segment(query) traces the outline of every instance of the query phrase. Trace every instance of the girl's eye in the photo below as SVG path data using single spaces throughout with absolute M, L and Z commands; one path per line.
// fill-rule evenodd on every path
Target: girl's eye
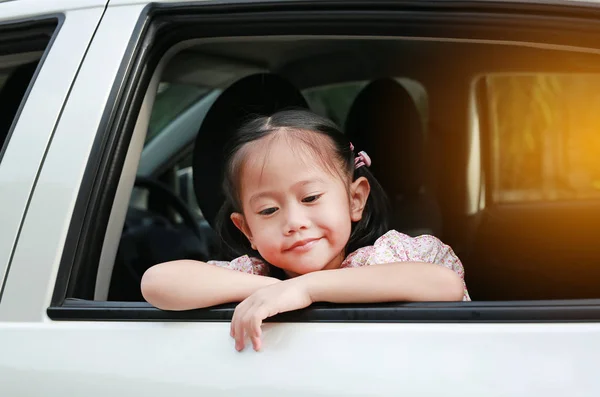
M 315 201 L 321 197 L 320 193 L 319 195 L 313 195 L 306 197 L 303 200 L 302 198 L 302 202 L 307 203 L 311 203 Z
M 259 215 L 270 215 L 274 213 L 277 209 L 276 207 L 270 207 L 272 208 L 268 208 L 259 212 Z

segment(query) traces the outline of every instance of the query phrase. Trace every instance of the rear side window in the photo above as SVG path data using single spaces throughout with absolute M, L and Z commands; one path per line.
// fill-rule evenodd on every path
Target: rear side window
M 38 62 L 36 61 L 31 61 L 7 68 L 1 69 L 2 57 L 0 57 L 0 148 L 3 148 L 6 143 L 11 127 L 16 120 L 19 108 L 35 72 Z
M 25 20 L 0 23 L 0 162 L 6 148 L 11 132 L 19 119 L 20 110 L 23 106 L 39 65 L 48 47 L 57 28 L 57 21 L 53 18 L 45 20 Z
M 533 74 L 510 74 L 490 75 L 484 78 L 490 127 L 489 151 L 493 201 L 499 203 L 600 199 L 600 134 L 598 130 L 600 123 L 600 74 L 555 74 L 537 73 Z

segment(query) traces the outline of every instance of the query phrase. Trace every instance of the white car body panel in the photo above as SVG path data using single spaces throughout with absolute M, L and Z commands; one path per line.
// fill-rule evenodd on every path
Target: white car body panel
M 7 149 L 0 163 L 0 195 L 2 202 L 0 209 L 0 285 L 2 285 L 19 231 L 22 219 L 27 208 L 31 192 L 45 153 L 64 103 L 85 53 L 104 10 L 100 7 L 65 12 L 64 21 L 45 59 L 21 113 L 11 137 L 9 137 Z M 5 5 L 0 4 L 0 24 L 5 16 L 2 12 Z
M 12 1 L 0 2 L 0 23 L 9 20 L 17 20 L 40 16 L 84 9 L 94 9 L 103 8 L 108 4 L 108 0 L 87 0 L 83 1 L 79 0 L 16 0 Z
M 96 33 L 94 43 L 90 48 L 69 97 L 44 162 L 23 226 L 0 307 L 0 319 L 7 321 L 39 321 L 46 318 L 46 309 L 49 305 L 55 282 L 56 275 L 72 213 L 88 158 L 117 74 L 121 65 L 121 61 L 129 44 L 129 39 L 137 23 L 142 6 L 110 8 L 104 15 L 103 22 Z M 39 219 L 44 219 L 45 228 L 40 228 Z M 64 160 L 67 152 L 69 161 Z M 27 290 L 21 287 L 28 284 Z
M 149 397 L 169 395 L 186 396 L 362 396 L 367 395 L 390 396 L 549 396 L 597 396 L 600 385 L 596 364 L 600 324 L 270 324 L 265 327 L 264 351 L 257 353 L 249 349 L 240 353 L 234 350 L 228 323 L 166 323 L 60 322 L 54 323 L 7 324 L 1 331 L 0 383 L 12 391 L 29 396 L 85 395 L 91 397 L 141 395 Z

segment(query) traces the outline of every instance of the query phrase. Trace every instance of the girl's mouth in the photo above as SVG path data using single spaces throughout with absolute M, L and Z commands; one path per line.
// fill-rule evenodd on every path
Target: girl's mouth
M 285 250 L 285 251 L 296 252 L 304 252 L 308 251 L 314 247 L 318 241 L 322 238 L 309 238 L 311 239 L 306 239 L 298 241 Z

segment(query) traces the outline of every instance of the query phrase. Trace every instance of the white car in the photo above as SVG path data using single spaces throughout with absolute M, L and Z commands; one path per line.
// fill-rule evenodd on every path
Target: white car
M 86 0 L 0 1 L 0 396 L 408 396 L 600 396 L 600 299 L 600 2 L 554 0 L 482 1 L 407 0 L 401 1 Z M 223 254 L 211 225 L 220 203 L 219 161 L 226 134 L 248 114 L 294 105 L 309 108 L 338 122 L 358 145 L 368 146 L 392 159 L 386 175 L 380 175 L 394 206 L 393 227 L 408 234 L 434 234 L 453 247 L 463 262 L 472 302 L 357 305 L 319 304 L 272 318 L 263 326 L 263 350 L 236 352 L 228 328 L 235 304 L 183 312 L 160 311 L 142 300 L 138 278 L 152 264 L 176 258 L 217 259 Z

